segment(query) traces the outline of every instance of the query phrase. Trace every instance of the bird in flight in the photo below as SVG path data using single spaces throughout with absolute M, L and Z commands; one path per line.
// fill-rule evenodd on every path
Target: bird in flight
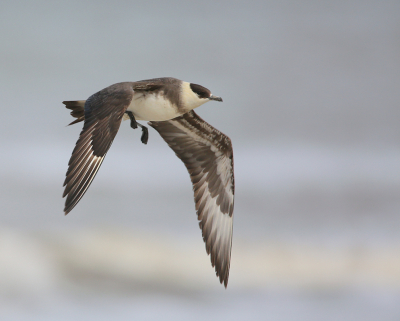
M 138 123 L 137 120 L 143 120 L 156 130 L 184 164 L 189 172 L 193 187 L 195 206 L 207 253 L 211 255 L 211 262 L 221 283 L 227 288 L 230 264 L 233 222 L 234 196 L 234 181 L 233 154 L 231 140 L 201 118 L 192 110 L 211 100 L 222 102 L 222 98 L 214 96 L 206 87 L 168 77 L 131 82 L 121 82 L 103 89 L 89 97 L 86 101 L 63 101 L 64 106 L 71 110 L 71 115 L 76 118 L 70 125 L 84 121 L 84 125 L 70 159 L 64 183 L 65 189 L 63 195 L 66 199 L 64 211 L 66 215 L 75 207 L 90 186 L 104 159 L 119 129 L 122 120 L 130 120 L 130 126 L 134 129 L 140 127 L 142 131 L 141 142 L 147 144 L 149 136 L 147 127 Z

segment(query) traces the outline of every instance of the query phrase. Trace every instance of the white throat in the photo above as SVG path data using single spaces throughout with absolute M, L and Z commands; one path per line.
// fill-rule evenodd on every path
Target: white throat
M 197 94 L 193 92 L 190 86 L 190 83 L 186 82 L 183 81 L 181 87 L 181 102 L 184 107 L 189 111 L 196 108 L 209 101 L 209 99 L 203 98 L 199 98 Z

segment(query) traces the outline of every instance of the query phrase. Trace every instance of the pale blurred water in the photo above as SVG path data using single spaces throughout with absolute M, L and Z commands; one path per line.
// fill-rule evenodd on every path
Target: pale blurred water
M 272 2 L 264 1 L 140 2 L 87 2 L 3 1 L 0 6 L 0 90 L 2 101 L 0 124 L 0 318 L 6 320 L 157 320 L 218 319 L 241 320 L 398 320 L 400 316 L 400 205 L 399 136 L 400 30 L 398 1 L 304 1 Z M 184 167 L 155 131 L 151 130 L 149 146 L 139 143 L 139 132 L 134 132 L 124 123 L 100 171 L 85 197 L 67 217 L 63 216 L 62 184 L 70 154 L 80 131 L 80 125 L 65 127 L 71 120 L 60 101 L 84 98 L 113 82 L 172 76 L 202 84 L 224 98 L 224 104 L 206 104 L 197 110 L 200 115 L 232 138 L 234 144 L 236 179 L 235 222 L 230 282 L 227 291 L 219 284 L 207 257 L 196 220 L 190 181 Z
M 140 157 L 134 160 L 135 166 L 125 166 L 132 151 L 114 146 L 94 184 L 76 209 L 65 218 L 62 213 L 59 178 L 65 169 L 62 159 L 69 152 L 40 146 L 24 146 L 21 151 L 36 151 L 28 163 L 23 164 L 23 153 L 16 148 L 8 149 L 14 167 L 24 174 L 24 183 L 16 181 L 1 188 L 3 228 L 0 232 L 0 254 L 1 316 L 7 319 L 77 320 L 98 319 L 174 319 L 227 318 L 235 320 L 251 319 L 296 320 L 377 320 L 394 320 L 399 316 L 400 282 L 399 194 L 400 186 L 396 173 L 398 152 L 348 151 L 306 147 L 301 148 L 265 147 L 261 150 L 237 148 L 235 161 L 237 189 L 234 236 L 230 282 L 227 291 L 219 284 L 209 263 L 196 221 L 189 179 L 183 166 L 167 148 L 151 145 L 141 148 L 139 141 L 131 143 L 142 149 Z M 2 172 L 2 178 L 10 182 L 13 173 Z M 266 165 L 269 169 L 260 173 L 257 169 Z

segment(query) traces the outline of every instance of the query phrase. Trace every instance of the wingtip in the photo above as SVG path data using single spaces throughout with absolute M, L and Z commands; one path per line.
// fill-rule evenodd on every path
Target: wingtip
M 65 206 L 63 212 L 64 212 L 64 216 L 65 216 L 70 213 L 70 212 L 72 209 L 73 208 L 68 208 L 68 206 Z
M 229 274 L 225 276 L 222 276 L 222 274 L 218 274 L 218 271 L 217 273 L 217 277 L 219 277 L 219 280 L 221 284 L 225 287 L 226 290 L 227 287 L 229 278 Z
M 68 124 L 66 127 L 80 122 L 83 121 L 84 121 L 84 116 L 82 117 L 80 117 L 77 119 Z
M 225 289 L 227 289 L 228 281 L 228 279 L 226 279 L 222 281 L 221 280 L 221 284 L 223 284 Z

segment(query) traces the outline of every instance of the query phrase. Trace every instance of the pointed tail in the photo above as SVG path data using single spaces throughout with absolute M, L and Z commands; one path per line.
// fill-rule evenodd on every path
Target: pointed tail
M 72 116 L 78 119 L 76 119 L 67 126 L 75 124 L 84 120 L 85 116 L 84 111 L 85 100 L 81 100 L 79 101 L 63 101 L 63 103 L 66 107 L 67 108 L 71 110 L 71 116 Z

